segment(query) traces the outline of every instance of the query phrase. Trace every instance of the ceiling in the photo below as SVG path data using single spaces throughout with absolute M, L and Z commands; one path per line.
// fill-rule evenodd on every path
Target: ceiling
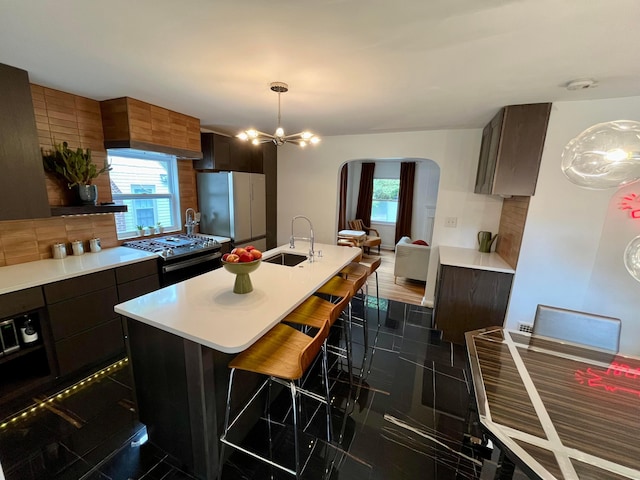
M 99 100 L 127 96 L 200 118 L 202 127 L 228 134 L 251 126 L 270 133 L 276 129 L 277 95 L 268 89 L 272 81 L 288 82 L 290 91 L 282 96 L 282 124 L 288 134 L 308 128 L 321 136 L 435 129 L 482 127 L 502 105 L 568 100 L 579 100 L 640 95 L 640 50 L 637 35 L 640 18 L 640 0 L 347 0 L 255 0 L 233 1 L 197 0 L 111 0 L 107 3 L 83 0 L 0 0 L 0 62 L 28 70 L 30 82 Z M 568 92 L 566 82 L 584 78 L 598 80 L 597 88 Z

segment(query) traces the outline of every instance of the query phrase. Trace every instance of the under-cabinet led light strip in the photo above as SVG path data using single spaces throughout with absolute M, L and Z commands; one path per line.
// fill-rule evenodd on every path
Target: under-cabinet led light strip
M 60 400 L 78 392 L 81 387 L 84 387 L 107 374 L 118 370 L 128 363 L 128 358 L 124 358 L 97 372 L 87 377 L 73 385 L 45 399 L 30 407 L 28 407 L 17 413 L 12 417 L 8 417 L 0 423 L 0 429 L 3 429 L 28 416 L 37 413 L 40 409 L 45 407 L 55 400 Z

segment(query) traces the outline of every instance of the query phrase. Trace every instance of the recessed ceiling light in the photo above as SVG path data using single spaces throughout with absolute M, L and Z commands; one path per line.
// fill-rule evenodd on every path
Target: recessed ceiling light
M 578 80 L 574 80 L 567 83 L 566 88 L 568 90 L 580 90 L 598 87 L 598 83 L 594 80 L 590 79 L 580 79 Z

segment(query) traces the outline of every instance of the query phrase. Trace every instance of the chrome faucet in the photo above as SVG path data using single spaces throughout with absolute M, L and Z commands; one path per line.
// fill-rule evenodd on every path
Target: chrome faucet
M 297 215 L 292 218 L 291 227 L 290 248 L 295 248 L 295 239 L 301 240 L 305 240 L 310 242 L 309 258 L 310 263 L 314 261 L 314 235 L 313 226 L 309 218 L 305 216 L 301 215 Z M 305 219 L 309 224 L 310 229 L 310 233 L 309 237 L 294 237 L 294 224 L 295 220 L 300 218 Z
M 187 208 L 185 214 L 185 227 L 187 236 L 192 236 L 194 233 L 194 228 L 198 223 L 196 219 L 196 211 L 192 208 Z

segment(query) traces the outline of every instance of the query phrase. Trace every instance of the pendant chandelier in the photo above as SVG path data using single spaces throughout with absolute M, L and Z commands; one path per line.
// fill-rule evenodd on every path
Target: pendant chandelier
M 255 145 L 272 142 L 279 146 L 288 142 L 295 143 L 304 148 L 307 144 L 316 144 L 320 141 L 319 137 L 308 131 L 304 131 L 299 133 L 289 135 L 285 135 L 284 130 L 281 125 L 281 116 L 280 95 L 288 91 L 288 84 L 281 82 L 271 82 L 270 89 L 278 94 L 278 107 L 277 128 L 273 135 L 269 134 L 253 129 L 246 130 L 237 135 L 239 139 L 250 142 Z

